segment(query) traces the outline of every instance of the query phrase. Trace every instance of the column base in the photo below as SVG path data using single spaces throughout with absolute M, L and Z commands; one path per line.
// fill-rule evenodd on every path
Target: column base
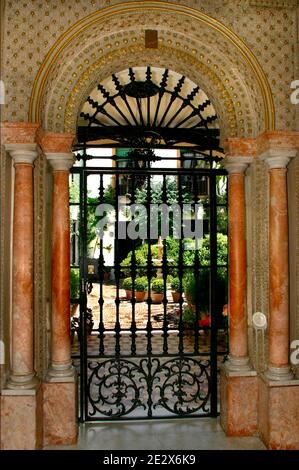
M 7 389 L 12 390 L 31 390 L 37 387 L 39 383 L 39 381 L 35 374 L 31 374 L 27 376 L 19 376 L 11 374 L 7 382 L 6 387 Z
M 298 406 L 299 402 L 299 380 L 288 380 L 284 382 L 271 381 L 265 376 L 259 377 L 259 431 L 260 437 L 268 449 L 287 450 L 299 450 L 299 410 Z
M 289 366 L 279 367 L 269 366 L 268 370 L 264 374 L 266 378 L 270 381 L 281 381 L 283 382 L 288 381 L 293 379 L 294 377 L 293 373 L 291 371 Z
M 43 383 L 43 391 L 44 399 L 43 403 L 44 423 L 44 445 L 68 445 L 75 444 L 77 441 L 78 430 L 77 403 L 77 381 L 76 376 L 68 377 L 64 380 L 61 378 L 59 382 L 57 378 L 53 380 Z
M 249 357 L 235 357 L 229 356 L 229 357 L 228 361 L 224 364 L 224 366 L 227 372 L 237 372 L 242 374 L 248 372 L 252 371 L 252 368 L 250 362 Z
M 43 426 L 42 421 L 43 417 L 42 408 L 42 388 L 40 382 L 35 388 L 22 390 L 18 389 L 4 389 L 1 393 L 1 450 L 34 450 L 42 448 L 43 434 Z
M 68 364 L 52 364 L 50 368 L 47 373 L 46 382 L 67 382 L 71 381 L 72 382 L 75 376 L 75 369 L 71 362 Z
M 227 436 L 251 436 L 257 433 L 258 429 L 258 418 L 257 414 L 258 406 L 258 390 L 257 373 L 253 369 L 242 373 L 231 371 L 223 366 L 220 373 L 220 406 L 221 410 L 220 417 L 220 423 Z

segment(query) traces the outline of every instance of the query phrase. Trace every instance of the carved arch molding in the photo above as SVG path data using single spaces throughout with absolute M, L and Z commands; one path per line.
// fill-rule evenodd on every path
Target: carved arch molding
M 202 88 L 212 101 L 218 115 L 222 138 L 238 136 L 255 136 L 267 129 L 273 129 L 275 125 L 274 106 L 268 82 L 264 73 L 255 56 L 240 38 L 219 21 L 197 10 L 181 5 L 171 3 L 144 1 L 146 2 L 126 2 L 97 11 L 79 21 L 61 36 L 46 56 L 35 79 L 30 102 L 29 117 L 31 121 L 40 122 L 45 130 L 60 132 L 74 132 L 76 128 L 77 118 L 84 101 L 94 87 L 110 75 L 130 67 L 147 65 L 168 68 L 186 76 Z M 156 29 L 158 33 L 158 49 L 145 48 L 145 29 Z

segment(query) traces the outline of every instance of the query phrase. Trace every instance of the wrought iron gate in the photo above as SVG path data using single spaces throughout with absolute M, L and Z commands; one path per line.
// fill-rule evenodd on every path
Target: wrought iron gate
M 81 194 L 71 195 L 71 206 L 78 214 L 79 225 L 73 229 L 72 268 L 80 271 L 80 314 L 73 325 L 78 334 L 78 350 L 73 352 L 74 362 L 79 360 L 80 386 L 80 421 L 211 416 L 217 416 L 218 366 L 227 353 L 227 332 L 225 315 L 227 270 L 226 253 L 219 254 L 219 244 L 225 241 L 225 235 L 219 238 L 219 214 L 226 214 L 227 205 L 226 194 L 219 192 L 219 183 L 225 181 L 225 171 L 218 168 L 213 157 L 199 152 L 181 152 L 180 156 L 165 159 L 157 157 L 154 151 L 135 149 L 126 155 L 100 156 L 99 167 L 90 166 L 85 152 L 81 166 L 73 167 L 72 178 L 77 181 Z M 181 233 L 185 230 L 184 204 L 189 203 L 191 219 L 194 218 L 196 204 L 201 204 L 203 219 L 203 239 L 198 243 L 190 238 L 166 236 L 151 240 L 151 203 L 166 204 L 173 203 L 178 211 Z M 126 235 L 130 221 L 125 208 L 133 204 L 142 204 L 146 211 L 138 215 L 136 229 L 143 230 L 144 239 L 129 239 Z M 107 222 L 100 235 L 97 224 L 101 219 L 98 208 L 103 203 L 110 204 L 111 213 L 105 212 Z M 163 294 L 162 303 L 155 303 L 155 289 Z M 147 298 L 141 302 L 137 295 L 139 289 L 146 292 Z M 114 243 L 106 247 L 103 232 Z M 178 293 L 176 301 L 171 296 L 172 284 Z M 174 214 L 169 213 L 170 226 L 174 224 Z M 158 212 L 158 228 L 164 223 Z M 103 164 L 106 158 L 111 163 L 110 168 Z M 125 291 L 126 281 L 130 288 L 127 297 Z M 91 189 L 97 187 L 97 194 L 91 193 Z M 108 232 L 114 229 L 113 238 Z M 195 228 L 192 220 L 189 226 Z

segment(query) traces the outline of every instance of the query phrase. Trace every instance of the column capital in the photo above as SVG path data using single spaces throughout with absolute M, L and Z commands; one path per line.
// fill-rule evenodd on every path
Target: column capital
M 268 163 L 270 169 L 275 169 L 286 168 L 291 158 L 296 156 L 299 149 L 299 132 L 287 131 L 266 131 L 257 138 L 257 155 L 259 159 Z
M 60 154 L 70 153 L 72 150 L 72 146 L 75 138 L 75 134 L 65 133 L 60 133 L 48 132 L 41 130 L 38 133 L 38 142 L 44 154 L 51 154 L 55 153 Z
M 0 124 L 1 140 L 2 144 L 32 144 L 36 142 L 36 138 L 38 130 L 40 126 L 38 123 L 24 122 L 11 122 L 5 121 Z
M 270 148 L 259 155 L 258 159 L 264 161 L 268 164 L 269 169 L 283 169 L 287 167 L 289 163 L 292 158 L 296 157 L 297 153 L 297 149 L 275 148 Z
M 30 164 L 32 165 L 38 154 L 37 147 L 37 145 L 33 143 L 20 143 L 16 144 L 6 144 L 4 145 L 5 149 L 10 155 L 12 158 L 14 162 L 14 164 Z
M 226 169 L 229 174 L 243 174 L 246 170 L 249 164 L 253 161 L 253 157 L 243 156 L 230 156 L 228 155 L 222 160 L 221 165 Z
M 69 171 L 72 166 L 73 166 L 75 159 L 75 157 L 73 153 L 69 152 L 70 153 L 46 153 L 45 155 L 53 170 L 54 171 Z

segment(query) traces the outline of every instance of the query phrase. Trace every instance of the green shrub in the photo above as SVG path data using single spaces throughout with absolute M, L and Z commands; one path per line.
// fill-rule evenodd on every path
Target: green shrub
M 135 291 L 138 292 L 143 292 L 147 290 L 148 286 L 148 281 L 146 277 L 137 277 L 135 280 Z
M 183 282 L 184 290 L 187 300 L 193 305 L 198 305 L 201 311 L 209 311 L 209 302 L 210 304 L 209 296 L 210 274 L 208 269 L 201 269 L 196 275 L 192 272 L 187 273 L 184 277 Z
M 124 279 L 122 283 L 123 289 L 130 291 L 132 290 L 132 278 L 128 277 Z
M 191 326 L 193 327 L 195 323 L 196 317 L 195 313 L 190 309 L 191 308 L 186 307 L 183 312 L 182 314 L 182 318 L 183 322 L 189 326 Z
M 156 293 L 164 293 L 164 280 L 162 279 L 154 279 L 152 282 L 151 287 L 152 291 Z
M 71 268 L 70 275 L 70 295 L 71 299 L 78 299 L 80 296 L 80 270 L 77 268 Z
M 144 243 L 135 249 L 135 253 L 136 267 L 142 266 L 144 268 L 139 268 L 137 272 L 140 276 L 148 274 L 147 273 L 148 248 L 148 243 Z M 121 263 L 121 267 L 124 268 L 126 273 L 129 274 L 132 263 L 132 251 L 130 251 L 125 259 Z M 157 259 L 158 255 L 158 247 L 151 244 L 151 255 L 152 259 Z
M 179 292 L 180 290 L 180 279 L 176 277 L 172 279 L 171 283 L 171 287 L 173 291 Z

